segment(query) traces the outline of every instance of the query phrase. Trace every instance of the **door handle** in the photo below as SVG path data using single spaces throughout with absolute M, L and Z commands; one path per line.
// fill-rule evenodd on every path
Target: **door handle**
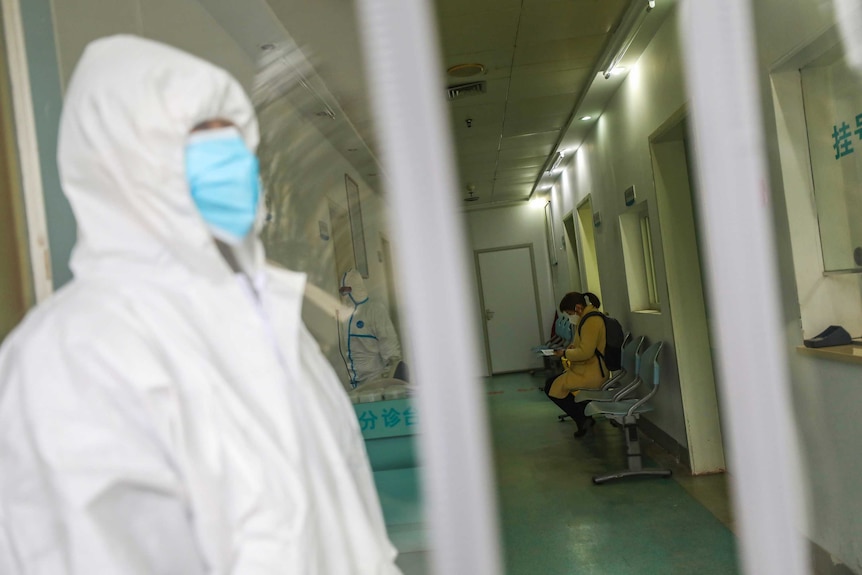
M 490 321 L 494 317 L 495 313 L 494 311 L 486 308 L 485 311 L 485 317 L 486 321 Z

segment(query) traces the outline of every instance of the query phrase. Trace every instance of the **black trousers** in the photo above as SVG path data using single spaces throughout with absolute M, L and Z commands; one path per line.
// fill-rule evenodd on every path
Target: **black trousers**
M 544 391 L 551 401 L 561 408 L 563 412 L 570 416 L 581 429 L 587 418 L 585 414 L 585 409 L 589 402 L 576 403 L 574 395 L 570 393 L 563 399 L 552 397 L 549 394 L 550 389 L 553 382 L 558 376 L 554 376 L 546 379 Z

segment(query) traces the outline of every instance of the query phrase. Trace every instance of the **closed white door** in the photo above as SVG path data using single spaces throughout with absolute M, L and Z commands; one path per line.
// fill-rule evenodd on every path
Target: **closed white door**
M 530 350 L 543 342 L 536 289 L 535 274 L 531 245 L 490 251 L 477 251 L 477 259 L 481 288 L 487 352 L 491 373 L 500 373 L 529 370 L 535 366 L 536 354 Z

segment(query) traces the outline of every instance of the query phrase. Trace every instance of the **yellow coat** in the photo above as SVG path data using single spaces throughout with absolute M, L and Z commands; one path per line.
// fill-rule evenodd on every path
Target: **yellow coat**
M 595 354 L 596 349 L 603 354 L 606 347 L 606 330 L 604 322 L 601 317 L 593 316 L 584 321 L 579 334 L 576 325 L 573 343 L 565 350 L 563 364 L 567 366 L 566 371 L 554 380 L 549 391 L 549 396 L 563 400 L 569 393 L 577 394 L 576 388 L 599 388 L 608 379 L 609 371 L 601 362 Z M 597 311 L 595 307 L 588 305 L 582 313 L 582 317 L 593 311 Z

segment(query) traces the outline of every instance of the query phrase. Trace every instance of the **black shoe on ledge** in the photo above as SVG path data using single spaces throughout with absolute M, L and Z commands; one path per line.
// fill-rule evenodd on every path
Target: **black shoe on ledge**
M 584 436 L 587 432 L 595 426 L 595 420 L 592 418 L 587 418 L 583 424 L 583 428 L 579 423 L 578 430 L 573 434 L 575 438 L 580 438 Z

